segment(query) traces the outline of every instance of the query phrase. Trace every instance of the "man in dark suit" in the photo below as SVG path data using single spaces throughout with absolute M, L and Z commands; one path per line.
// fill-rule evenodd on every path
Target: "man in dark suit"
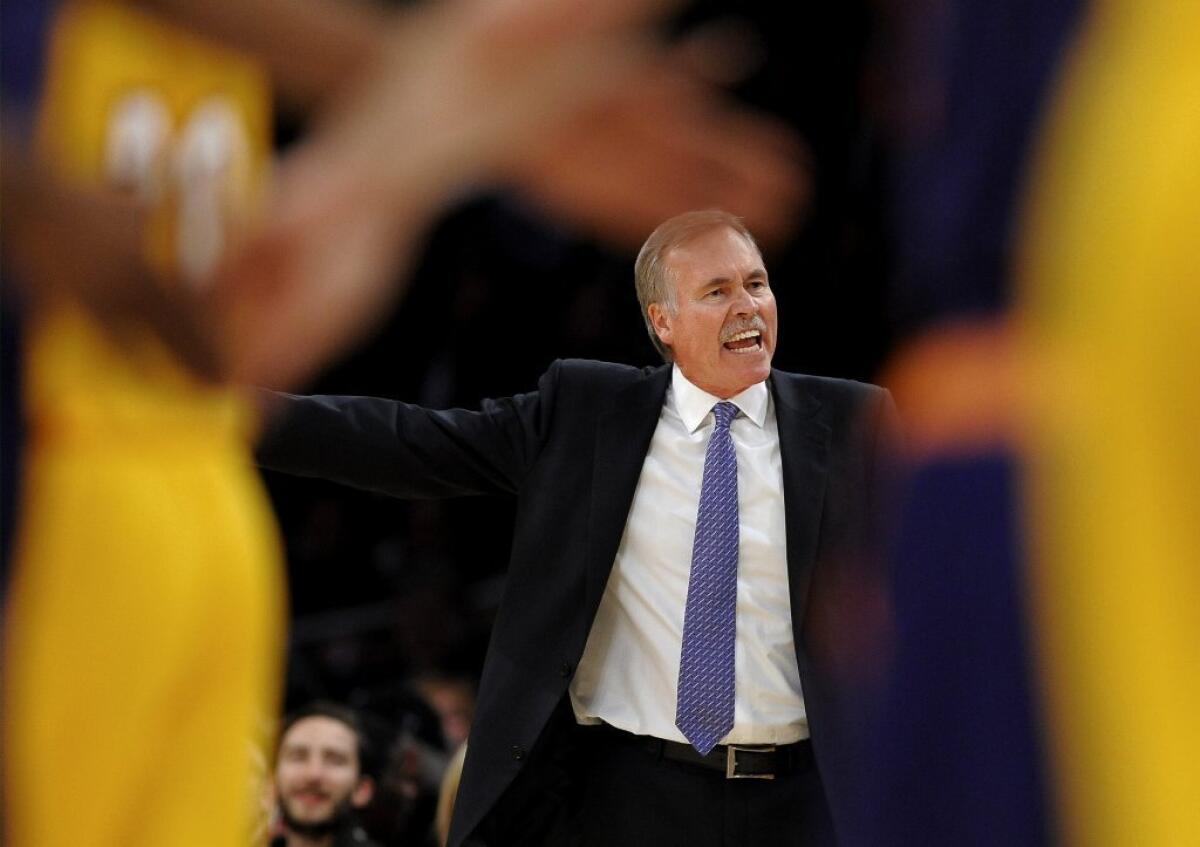
M 450 844 L 717 845 L 833 844 L 842 807 L 862 763 L 853 727 L 851 656 L 859 582 L 870 547 L 876 456 L 892 410 L 884 390 L 859 383 L 778 372 L 769 367 L 778 334 L 775 302 L 759 249 L 738 218 L 712 210 L 681 215 L 662 224 L 645 243 L 636 264 L 638 294 L 651 338 L 670 364 L 643 369 L 586 361 L 556 361 L 531 393 L 483 403 L 480 411 L 434 411 L 376 398 L 288 397 L 259 454 L 264 466 L 409 498 L 499 493 L 516 494 L 518 506 L 508 579 L 482 675 L 479 702 L 451 831 Z

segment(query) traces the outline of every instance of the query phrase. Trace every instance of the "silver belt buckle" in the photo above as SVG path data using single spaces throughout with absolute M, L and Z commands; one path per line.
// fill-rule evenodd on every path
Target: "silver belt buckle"
M 776 749 L 776 745 L 770 745 L 750 747 L 742 747 L 735 745 L 727 745 L 726 752 L 726 779 L 761 779 L 772 780 L 776 777 L 773 773 L 765 774 L 744 774 L 736 773 L 736 753 L 740 750 L 759 753 L 773 753 Z

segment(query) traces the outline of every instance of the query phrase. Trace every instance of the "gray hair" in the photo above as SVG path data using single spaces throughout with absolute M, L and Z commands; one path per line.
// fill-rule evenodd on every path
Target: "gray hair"
M 667 260 L 670 251 L 685 245 L 698 236 L 717 228 L 727 227 L 742 236 L 758 251 L 758 245 L 740 217 L 717 209 L 684 212 L 661 223 L 648 238 L 640 250 L 635 262 L 635 281 L 637 296 L 650 339 L 666 362 L 674 361 L 671 349 L 661 341 L 654 329 L 648 311 L 649 305 L 659 303 L 671 314 L 675 314 L 677 307 L 675 299 L 674 273 Z

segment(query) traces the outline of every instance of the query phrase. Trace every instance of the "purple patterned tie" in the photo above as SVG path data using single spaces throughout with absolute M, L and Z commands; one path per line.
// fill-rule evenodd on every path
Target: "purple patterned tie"
M 678 688 L 676 726 L 700 754 L 707 754 L 734 725 L 734 658 L 739 530 L 736 456 L 729 428 L 739 409 L 730 402 L 719 402 L 713 409 L 715 425 L 707 448 L 696 525 L 684 622 Z

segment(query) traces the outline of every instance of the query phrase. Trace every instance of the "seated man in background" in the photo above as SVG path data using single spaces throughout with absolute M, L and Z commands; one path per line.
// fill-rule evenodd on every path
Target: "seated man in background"
M 315 702 L 284 718 L 274 769 L 274 789 L 284 832 L 271 842 L 271 847 L 342 847 L 374 844 L 356 822 L 356 813 L 371 801 L 375 789 L 370 742 L 360 717 L 352 709 L 331 703 Z

